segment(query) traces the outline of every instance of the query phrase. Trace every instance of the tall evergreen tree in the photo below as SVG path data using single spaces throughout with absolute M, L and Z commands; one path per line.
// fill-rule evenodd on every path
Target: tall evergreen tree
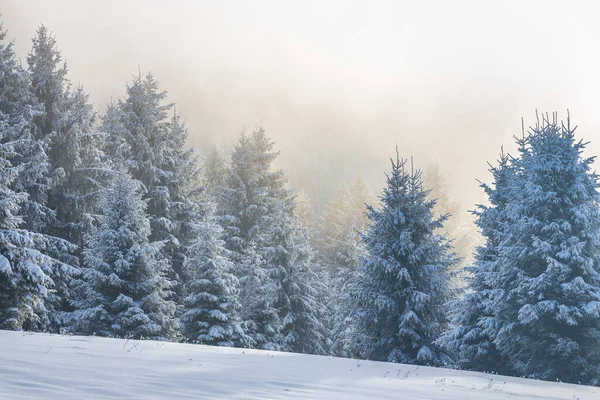
M 516 372 L 544 379 L 598 384 L 600 373 L 600 269 L 598 257 L 600 250 L 600 234 L 599 183 L 598 176 L 590 170 L 593 158 L 583 158 L 585 143 L 577 140 L 568 120 L 566 126 L 558 123 L 555 116 L 553 121 L 546 119 L 519 142 L 520 156 L 515 162 L 519 173 L 519 191 L 508 207 L 513 221 L 500 248 L 496 264 L 497 273 L 490 277 L 490 285 L 503 294 L 495 299 L 494 314 L 497 320 L 494 341 L 499 350 L 507 357 Z
M 498 350 L 494 342 L 494 332 L 498 322 L 494 317 L 495 301 L 500 292 L 490 285 L 490 278 L 498 273 L 497 262 L 500 252 L 499 247 L 506 238 L 512 222 L 507 206 L 514 200 L 517 188 L 517 171 L 508 154 L 502 152 L 497 166 L 489 168 L 493 178 L 493 185 L 488 185 L 482 182 L 481 186 L 489 199 L 489 205 L 479 205 L 474 212 L 477 218 L 476 223 L 485 239 L 485 244 L 477 248 L 474 267 L 464 267 L 466 281 L 468 286 L 464 295 L 453 302 L 451 306 L 451 329 L 444 333 L 438 342 L 454 356 L 456 364 L 459 368 L 508 374 L 513 373 L 507 360 Z
M 183 336 L 189 341 L 205 344 L 225 346 L 232 346 L 236 344 L 247 344 L 247 339 L 243 331 L 239 317 L 240 305 L 238 300 L 239 286 L 237 278 L 232 274 L 233 264 L 228 258 L 221 239 L 222 230 L 216 222 L 214 214 L 214 206 L 206 200 L 197 203 L 203 205 L 203 219 L 195 225 L 195 232 L 196 239 L 189 246 L 184 267 L 189 280 L 185 283 L 184 302 L 185 310 L 181 318 L 183 325 Z
M 311 248 L 315 237 L 316 231 L 316 227 L 314 221 L 315 216 L 313 203 L 309 196 L 303 189 L 300 189 L 295 191 L 295 205 L 294 210 L 300 224 L 307 229 L 309 241 Z
M 32 49 L 27 58 L 33 91 L 35 95 L 43 105 L 44 113 L 40 115 L 37 124 L 39 128 L 38 137 L 50 139 L 47 136 L 52 134 L 58 130 L 58 121 L 62 118 L 63 106 L 66 97 L 67 73 L 67 64 L 63 62 L 61 54 L 56 47 L 56 39 L 43 24 L 37 30 L 35 36 L 32 41 L 33 43 Z M 53 150 L 58 153 L 59 149 Z
M 232 154 L 230 171 L 225 186 L 220 194 L 221 218 L 226 245 L 237 267 L 236 273 L 242 285 L 240 295 L 242 299 L 254 299 L 243 309 L 244 329 L 253 341 L 253 346 L 260 348 L 322 352 L 324 335 L 317 317 L 321 305 L 316 298 L 310 277 L 312 270 L 307 235 L 298 224 L 294 208 L 294 198 L 282 171 L 273 169 L 272 165 L 278 154 L 273 151 L 273 143 L 260 127 L 249 136 L 242 134 Z
M 269 350 L 280 350 L 280 344 L 281 319 L 276 304 L 279 288 L 278 282 L 274 277 L 276 271 L 270 270 L 261 256 L 259 247 L 254 242 L 250 242 L 240 255 L 236 255 L 237 261 L 234 268 L 235 274 L 240 284 L 239 301 L 242 305 L 240 316 L 244 332 L 247 336 L 248 341 L 246 345 L 250 347 L 261 348 Z M 243 342 L 235 345 L 245 345 Z M 231 250 L 228 254 L 235 254 Z
M 9 159 L 17 149 L 13 143 L 0 143 L 0 166 L 3 172 L 0 176 L 0 213 L 2 217 L 0 221 L 0 329 L 12 329 L 33 328 L 39 320 L 39 313 L 44 311 L 44 301 L 49 289 L 53 284 L 50 276 L 54 262 L 51 258 L 36 250 L 44 236 L 19 228 L 23 221 L 18 215 L 22 203 L 27 198 L 27 194 L 23 192 L 16 192 L 10 188 L 19 173 L 19 167 L 12 164 Z M 10 134 L 13 129 L 21 129 L 14 126 L 7 126 L 6 116 L 0 112 L 0 135 Z
M 333 197 L 326 207 L 325 212 L 321 218 L 317 245 L 318 255 L 317 262 L 320 268 L 321 279 L 326 279 L 327 289 L 324 293 L 328 307 L 328 334 L 331 340 L 331 351 L 338 356 L 348 356 L 346 334 L 349 327 L 353 306 L 350 296 L 356 290 L 357 276 L 357 271 L 361 258 L 364 254 L 364 247 L 361 241 L 360 234 L 364 232 L 368 226 L 368 219 L 366 215 L 366 204 L 370 202 L 371 195 L 367 185 L 361 178 L 357 178 L 350 184 L 344 184 L 335 192 Z
M 54 227 L 55 235 L 65 239 L 79 247 L 78 255 L 81 255 L 85 236 L 90 233 L 98 210 L 98 196 L 101 189 L 106 186 L 112 174 L 111 168 L 102 150 L 104 143 L 104 135 L 95 130 L 95 113 L 83 88 L 78 87 L 66 94 L 63 114 L 52 142 L 52 147 L 62 149 L 59 157 L 55 157 L 52 161 L 55 168 L 60 168 L 64 177 L 51 192 L 50 203 L 56 206 L 56 222 Z
M 27 57 L 28 67 L 32 90 L 37 100 L 42 105 L 42 112 L 36 115 L 35 121 L 37 128 L 35 132 L 36 138 L 40 140 L 48 157 L 47 167 L 44 187 L 37 191 L 36 195 L 39 207 L 35 207 L 25 216 L 27 225 L 36 231 L 56 234 L 56 205 L 49 198 L 58 183 L 64 180 L 64 170 L 58 164 L 60 159 L 68 154 L 63 147 L 53 144 L 53 141 L 65 142 L 59 133 L 59 125 L 65 121 L 64 112 L 69 82 L 67 80 L 67 67 L 63 60 L 60 52 L 56 47 L 56 40 L 45 26 L 41 24 L 32 40 L 33 44 L 31 51 Z
M 323 323 L 326 313 L 326 309 L 319 296 L 325 287 L 316 274 L 315 265 L 311 262 L 312 254 L 309 244 L 307 227 L 300 225 L 299 217 L 292 208 L 291 212 L 284 212 L 279 218 L 268 250 L 267 263 L 279 271 L 279 281 L 281 286 L 276 307 L 278 308 L 282 323 L 282 349 L 290 352 L 326 355 L 328 347 L 326 327 Z
M 447 239 L 433 232 L 442 226 L 446 216 L 437 219 L 432 216 L 435 201 L 427 199 L 428 191 L 422 188 L 421 173 L 406 170 L 406 161 L 398 158 L 392 164 L 392 171 L 387 180 L 387 186 L 382 193 L 380 210 L 368 207 L 368 216 L 372 223 L 364 239 L 368 253 L 361 266 L 357 292 L 355 296 L 357 314 L 354 336 L 354 350 L 359 356 L 375 360 L 432 365 L 444 365 L 450 360 L 433 342 L 447 326 L 445 305 L 451 298 L 452 293 L 449 287 L 449 268 L 456 262 Z
M 269 244 L 271 230 L 284 188 L 284 177 L 282 171 L 272 171 L 271 166 L 278 154 L 270 149 L 259 149 L 254 136 L 264 136 L 264 131 L 260 129 L 249 136 L 242 133 L 232 153 L 229 173 L 224 187 L 219 192 L 220 214 L 220 222 L 224 230 L 224 241 L 233 261 L 236 265 L 235 273 L 241 283 L 241 297 L 244 307 L 242 314 L 244 329 L 251 339 L 254 347 L 270 349 L 279 349 L 280 343 L 281 322 L 276 303 L 279 290 L 277 279 L 278 270 L 266 261 L 265 247 Z
M 227 176 L 228 165 L 225 157 L 221 150 L 214 143 L 204 161 L 203 170 L 204 185 L 206 188 L 207 192 L 218 197 L 218 193 L 225 184 Z
M 52 276 L 57 290 L 47 299 L 48 323 L 46 329 L 57 330 L 66 323 L 65 319 L 71 309 L 69 302 L 74 296 L 69 286 L 73 275 L 78 273 L 80 249 L 76 246 L 82 244 L 85 232 L 82 228 L 89 225 L 89 219 L 84 210 L 88 207 L 83 204 L 74 204 L 74 198 L 83 199 L 73 174 L 82 175 L 84 170 L 80 169 L 82 155 L 93 152 L 93 143 L 89 140 L 84 140 L 80 137 L 89 132 L 93 123 L 94 114 L 86 95 L 81 88 L 71 92 L 70 84 L 67 78 L 67 68 L 56 45 L 56 40 L 43 24 L 36 32 L 32 49 L 27 58 L 32 89 L 43 110 L 34 120 L 37 126 L 36 135 L 48 156 L 48 162 L 43 189 L 34 193 L 38 207 L 31 208 L 25 215 L 25 224 L 31 229 L 57 239 L 47 240 L 47 253 L 73 267 L 66 274 L 64 270 L 54 271 Z
M 119 103 L 118 108 L 109 107 L 101 128 L 107 133 L 109 142 L 106 148 L 112 161 L 126 163 L 133 178 L 142 182 L 144 193 L 144 198 L 148 200 L 148 212 L 152 228 L 150 240 L 164 242 L 163 253 L 173 267 L 169 275 L 174 280 L 185 281 L 184 273 L 185 245 L 194 238 L 185 235 L 191 230 L 187 222 L 193 219 L 189 215 L 193 212 L 194 204 L 188 198 L 190 179 L 197 178 L 198 174 L 197 158 L 192 149 L 185 149 L 187 130 L 179 115 L 175 112 L 169 120 L 168 113 L 173 108 L 173 104 L 163 104 L 167 93 L 159 90 L 158 83 L 150 73 L 144 76 L 139 74 L 127 88 L 127 97 Z M 177 285 L 176 290 L 180 298 L 182 285 Z
M 600 370 L 600 331 L 599 327 L 600 269 L 598 262 L 600 222 L 598 176 L 590 170 L 593 158 L 583 158 L 585 143 L 576 140 L 569 122 L 565 126 L 547 117 L 517 141 L 520 157 L 502 159 L 499 167 L 494 170 L 495 188 L 486 190 L 492 204 L 480 213 L 478 222 L 486 239 L 486 245 L 479 249 L 468 296 L 458 302 L 455 319 L 457 326 L 440 340 L 459 354 L 468 368 L 481 368 L 486 365 L 503 363 L 511 373 L 544 379 L 597 384 Z
M 31 227 L 36 227 L 35 218 L 31 218 L 28 225 L 24 219 L 33 216 L 39 217 L 43 213 L 44 207 L 40 202 L 44 197 L 46 184 L 47 160 L 44 143 L 35 137 L 36 127 L 34 119 L 43 113 L 31 89 L 30 77 L 20 66 L 16 59 L 11 43 L 5 44 L 6 33 L 0 25 L 0 170 L 0 262 L 0 329 L 36 329 L 47 316 L 44 304 L 53 287 L 52 275 L 54 271 L 70 272 L 69 267 L 49 257 L 46 252 L 49 243 L 57 243 L 46 236 L 32 231 Z
M 145 211 L 146 203 L 142 198 L 139 182 L 132 179 L 126 171 L 119 169 L 112 185 L 102 192 L 100 200 L 101 211 L 99 227 L 95 228 L 88 241 L 84 254 L 83 280 L 79 281 L 79 290 L 85 294 L 76 304 L 78 309 L 72 330 L 79 333 L 138 338 L 173 338 L 177 333 L 179 324 L 174 316 L 176 305 L 168 299 L 172 283 L 164 276 L 169 263 L 160 253 L 163 242 L 150 242 L 149 238 L 151 231 L 150 222 Z
M 127 132 L 124 125 L 124 116 L 121 107 L 112 101 L 108 106 L 101 120 L 99 131 L 103 133 L 105 137 L 102 150 L 105 155 L 106 159 L 118 164 L 124 164 L 132 152 L 127 138 Z

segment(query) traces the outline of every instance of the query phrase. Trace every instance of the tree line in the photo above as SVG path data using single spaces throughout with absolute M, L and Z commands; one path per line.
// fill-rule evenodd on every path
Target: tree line
M 435 194 L 445 193 L 439 178 L 425 176 L 396 151 L 384 189 L 376 200 L 362 179 L 340 186 L 319 218 L 313 217 L 305 195 L 292 189 L 285 173 L 273 166 L 279 154 L 263 127 L 241 134 L 228 157 L 214 146 L 204 159 L 186 145 L 187 127 L 151 74 L 135 74 L 121 99 L 109 105 L 102 116 L 95 112 L 83 87 L 72 85 L 54 37 L 43 25 L 37 30 L 25 68 L 18 60 L 4 30 L 0 31 L 0 329 L 31 330 L 128 338 L 145 338 L 360 358 L 423 365 L 442 366 L 596 385 L 600 375 L 600 219 L 598 180 L 571 123 L 546 114 L 516 140 L 517 155 L 502 154 L 490 169 L 494 182 L 481 185 L 490 203 L 472 211 L 483 240 L 467 263 L 454 250 L 472 240 L 447 228 L 450 215 L 437 212 Z

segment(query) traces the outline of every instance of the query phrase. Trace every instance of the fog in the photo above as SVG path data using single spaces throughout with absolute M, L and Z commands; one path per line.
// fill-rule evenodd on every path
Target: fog
M 213 141 L 228 150 L 241 130 L 262 124 L 282 152 L 277 165 L 285 169 L 295 185 L 304 188 L 320 206 L 339 183 L 361 174 L 379 192 L 397 144 L 402 157 L 413 156 L 417 167 L 438 163 L 448 177 L 455 196 L 468 208 L 483 199 L 476 180 L 489 180 L 486 162 L 495 160 L 503 144 L 508 151 L 514 150 L 512 136 L 521 132 L 521 116 L 528 123 L 535 123 L 535 109 L 559 112 L 563 118 L 568 107 L 581 138 L 592 141 L 589 154 L 600 154 L 599 118 L 595 116 L 600 104 L 600 62 L 597 43 L 600 33 L 594 2 L 508 1 L 258 1 L 64 1 L 0 0 L 1 16 L 23 64 L 36 28 L 43 23 L 54 33 L 73 82 L 84 85 L 101 114 L 109 100 L 121 97 L 133 73 L 151 71 L 188 122 L 191 144 L 203 152 Z

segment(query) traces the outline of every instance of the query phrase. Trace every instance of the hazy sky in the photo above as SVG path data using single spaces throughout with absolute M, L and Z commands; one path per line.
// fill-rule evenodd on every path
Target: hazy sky
M 188 122 L 191 144 L 201 149 L 214 140 L 227 149 L 240 131 L 262 124 L 282 152 L 278 165 L 286 170 L 295 183 L 326 197 L 329 188 L 360 173 L 379 191 L 396 144 L 402 156 L 413 156 L 418 167 L 438 162 L 450 179 L 454 191 L 467 208 L 481 198 L 475 179 L 489 180 L 485 162 L 495 160 L 501 146 L 513 150 L 512 136 L 520 133 L 522 116 L 526 123 L 535 123 L 534 109 L 564 112 L 569 107 L 573 121 L 579 125 L 579 136 L 591 142 L 589 154 L 600 154 L 600 73 L 598 7 L 593 2 L 539 1 L 276 1 L 62 1 L 0 0 L 0 13 L 11 38 L 16 38 L 16 50 L 24 63 L 36 27 L 43 22 L 54 33 L 70 71 L 70 79 L 84 85 L 101 113 L 107 101 L 121 97 L 126 84 L 137 70 L 151 70 Z

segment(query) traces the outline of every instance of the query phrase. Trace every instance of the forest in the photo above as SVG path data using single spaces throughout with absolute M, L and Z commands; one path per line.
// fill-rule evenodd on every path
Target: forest
M 229 153 L 207 142 L 206 156 L 188 145 L 186 123 L 152 73 L 137 71 L 123 87 L 123 94 L 100 113 L 93 107 L 83 86 L 72 84 L 55 37 L 43 24 L 36 32 L 26 62 L 21 63 L 5 30 L 0 32 L 0 329 L 171 341 L 303 353 L 445 367 L 599 386 L 600 382 L 600 182 L 593 168 L 594 157 L 583 156 L 586 143 L 578 139 L 568 113 L 562 121 L 556 113 L 536 114 L 534 125 L 515 134 L 516 153 L 499 152 L 498 159 L 489 165 L 492 181 L 480 183 L 487 202 L 473 205 L 470 216 L 451 202 L 441 170 L 421 170 L 410 157 L 401 158 L 401 148 L 389 149 L 385 186 L 375 196 L 362 178 L 341 184 L 318 216 L 307 195 L 291 185 L 286 173 L 275 166 L 280 155 L 266 125 L 242 132 Z

